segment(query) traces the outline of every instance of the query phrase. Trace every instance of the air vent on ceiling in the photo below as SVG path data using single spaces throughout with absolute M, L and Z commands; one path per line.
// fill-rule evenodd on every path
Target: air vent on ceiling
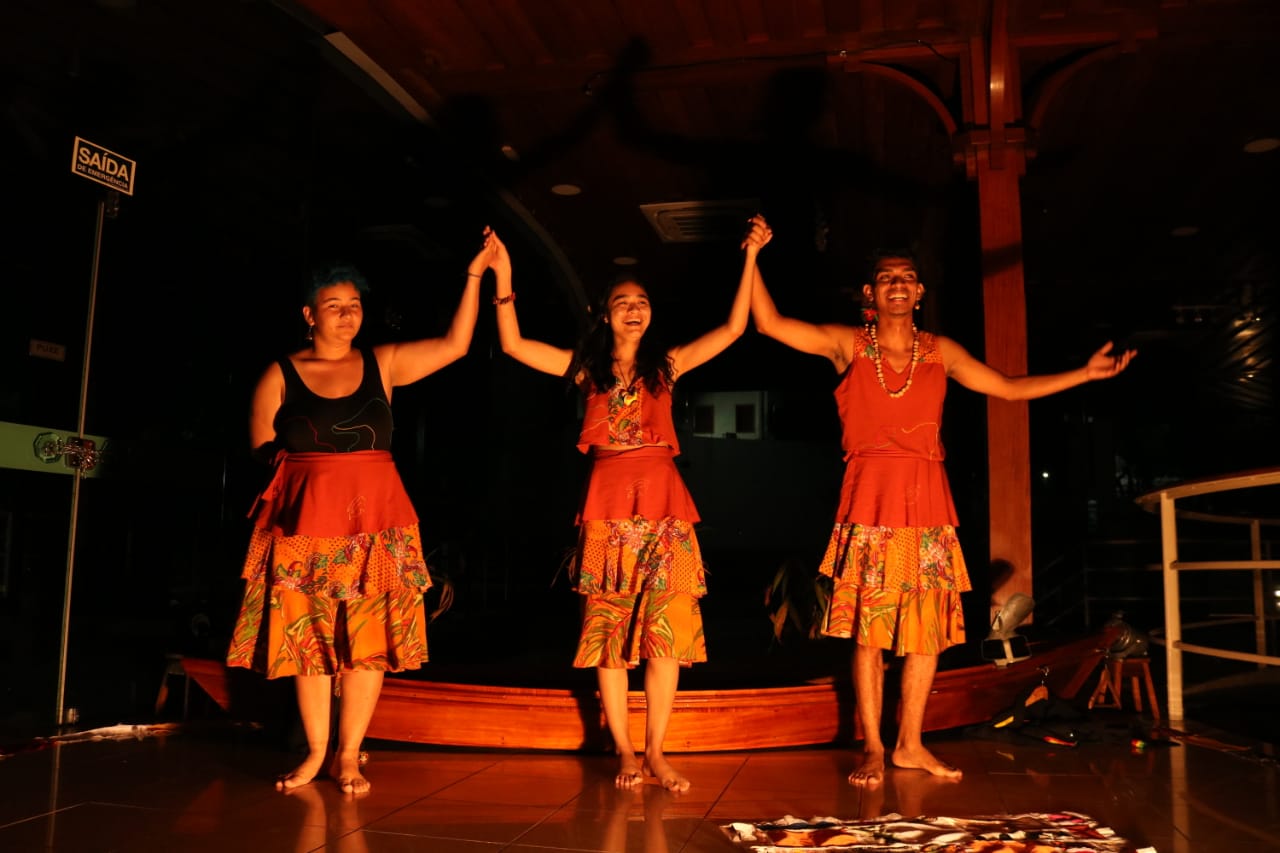
M 664 242 L 704 242 L 726 240 L 740 240 L 746 232 L 748 219 L 759 211 L 760 203 L 755 198 L 717 201 L 692 201 L 646 204 L 640 205 L 640 209 Z

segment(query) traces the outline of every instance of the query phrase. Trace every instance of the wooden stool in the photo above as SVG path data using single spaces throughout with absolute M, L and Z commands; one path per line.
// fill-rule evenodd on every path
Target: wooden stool
M 1141 677 L 1154 722 L 1159 723 L 1162 718 L 1150 671 L 1150 662 L 1148 657 L 1107 658 L 1104 663 L 1099 681 L 1088 703 L 1088 707 L 1123 709 L 1122 695 L 1125 674 L 1130 678 L 1132 700 L 1135 710 L 1141 713 L 1143 709 L 1142 692 L 1139 682 Z

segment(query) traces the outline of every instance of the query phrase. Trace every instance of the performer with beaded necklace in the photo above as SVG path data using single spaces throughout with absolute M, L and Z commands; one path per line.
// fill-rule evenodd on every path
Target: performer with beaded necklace
M 825 635 L 856 639 L 853 667 L 857 709 L 864 735 L 862 760 L 849 776 L 850 784 L 873 787 L 884 781 L 885 749 L 880 733 L 885 649 L 903 658 L 900 722 L 891 760 L 895 767 L 919 769 L 943 778 L 960 779 L 961 771 L 936 758 L 921 742 L 924 714 L 940 652 L 965 640 L 960 594 L 971 587 L 955 531 L 957 520 L 943 463 L 944 452 L 940 439 L 941 415 L 948 377 L 973 391 L 1011 401 L 1038 398 L 1122 372 L 1136 353 L 1132 349 L 1114 355 L 1109 341 L 1079 369 L 1051 375 L 1009 377 L 978 360 L 952 339 L 918 330 L 912 316 L 925 292 L 911 253 L 897 250 L 877 252 L 872 260 L 870 282 L 862 286 L 867 324 L 861 328 L 840 324 L 815 324 L 780 315 L 757 270 L 752 297 L 752 316 L 758 331 L 799 351 L 828 358 L 842 378 L 834 393 L 842 425 L 846 466 L 839 509 L 820 571 L 833 578 L 834 586 L 822 629 Z

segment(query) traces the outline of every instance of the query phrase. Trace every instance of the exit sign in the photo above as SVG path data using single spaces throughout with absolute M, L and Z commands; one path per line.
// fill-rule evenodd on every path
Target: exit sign
M 74 141 L 71 169 L 73 173 L 80 175 L 90 180 L 132 196 L 137 162 L 77 136 Z

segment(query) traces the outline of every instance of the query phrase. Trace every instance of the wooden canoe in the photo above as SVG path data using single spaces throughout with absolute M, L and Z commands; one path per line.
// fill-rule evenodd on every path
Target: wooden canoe
M 382 740 L 465 747 L 595 751 L 608 748 L 607 733 L 596 693 L 590 689 L 557 689 L 447 683 L 399 676 L 387 677 L 367 736 Z M 712 690 L 681 690 L 677 695 L 666 742 L 668 752 L 689 752 L 756 749 L 851 743 L 862 738 L 856 726 L 852 688 L 847 680 L 832 678 L 791 686 Z M 1102 633 L 1048 647 L 1032 646 L 1032 658 L 1003 667 L 988 664 L 938 671 L 927 708 L 925 730 L 937 731 L 981 723 L 1012 706 L 1019 696 L 1043 679 L 1055 696 L 1072 699 L 1101 662 L 1114 635 Z M 237 718 L 259 720 L 286 707 L 280 684 L 244 670 L 230 670 L 217 660 L 184 658 L 184 671 L 225 711 Z M 634 690 L 629 696 L 633 742 L 643 744 L 644 694 Z M 892 685 L 886 685 L 886 697 L 897 695 Z

